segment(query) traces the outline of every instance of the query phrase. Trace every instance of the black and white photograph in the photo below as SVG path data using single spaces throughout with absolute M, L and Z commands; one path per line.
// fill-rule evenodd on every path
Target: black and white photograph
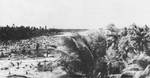
M 150 78 L 150 0 L 0 0 L 0 78 Z

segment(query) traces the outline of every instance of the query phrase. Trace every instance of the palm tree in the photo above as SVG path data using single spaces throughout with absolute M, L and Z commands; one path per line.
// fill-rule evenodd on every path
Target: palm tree
M 66 42 L 65 46 L 67 46 L 70 51 L 70 52 L 74 52 L 78 55 L 78 59 L 81 60 L 77 62 L 76 60 L 76 65 L 78 62 L 78 64 L 76 67 L 75 64 L 72 66 L 76 68 L 74 69 L 80 69 L 77 71 L 81 71 L 84 74 L 86 74 L 87 78 L 96 78 L 95 71 L 98 69 L 96 69 L 98 64 L 97 64 L 98 59 L 104 57 L 106 50 L 106 45 L 105 45 L 106 43 L 105 38 L 100 35 L 97 33 L 96 35 L 92 34 L 91 36 L 91 34 L 87 36 L 84 36 L 77 34 L 74 36 L 70 38 L 68 38 L 64 41 L 66 41 L 65 44 Z M 74 64 L 73 63 L 71 64 L 70 65 Z

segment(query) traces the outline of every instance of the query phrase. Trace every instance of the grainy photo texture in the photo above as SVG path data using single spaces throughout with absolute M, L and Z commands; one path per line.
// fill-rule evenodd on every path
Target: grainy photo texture
M 0 0 L 0 78 L 150 78 L 150 14 L 150 7 L 149 0 Z

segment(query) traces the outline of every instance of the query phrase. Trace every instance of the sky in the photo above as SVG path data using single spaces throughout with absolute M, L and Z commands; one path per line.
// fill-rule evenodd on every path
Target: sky
M 140 25 L 150 24 L 150 7 L 149 0 L 0 0 L 0 25 L 10 25 L 14 24 L 20 26 L 20 25 L 31 26 L 45 26 L 45 25 L 49 28 L 87 28 L 91 29 L 96 28 L 107 26 L 107 25 L 112 23 L 116 25 L 118 27 L 122 27 L 130 25 L 133 23 L 137 23 L 135 24 Z

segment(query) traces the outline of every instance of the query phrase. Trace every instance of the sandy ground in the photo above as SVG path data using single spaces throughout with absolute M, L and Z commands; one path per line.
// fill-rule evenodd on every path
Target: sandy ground
M 57 67 L 52 71 L 39 72 L 37 69 L 37 66 L 39 62 L 48 61 L 52 62 L 52 64 L 55 64 L 55 61 L 60 59 L 60 54 L 54 54 L 56 55 L 51 55 L 55 57 L 39 58 L 34 58 L 36 59 L 32 58 L 20 59 L 18 60 L 14 59 L 8 60 L 8 56 L 7 58 L 0 59 L 0 78 L 8 78 L 8 76 L 14 75 L 18 75 L 25 76 L 31 78 L 62 78 L 60 77 L 66 74 L 66 72 L 62 70 L 60 66 Z M 59 50 L 63 48 L 61 45 L 60 47 L 61 43 L 62 43 L 60 38 L 66 36 L 70 36 L 73 34 L 68 33 L 61 35 L 57 35 L 53 37 L 44 37 L 44 36 L 37 38 L 37 41 L 42 44 L 43 44 L 44 41 L 44 45 L 47 44 L 56 45 Z M 24 77 L 9 77 L 12 78 L 26 78 Z M 27 41 L 23 42 L 26 43 L 27 43 Z
M 54 56 L 52 57 L 47 57 L 43 58 L 45 57 L 38 58 L 40 57 L 36 58 L 32 58 L 19 59 L 21 56 L 17 57 L 13 57 L 13 59 L 8 60 L 8 57 L 4 58 L 1 58 L 0 61 L 0 78 L 8 78 L 7 76 L 15 75 L 19 75 L 24 76 L 31 78 L 61 78 L 59 77 L 65 74 L 67 74 L 60 68 L 62 67 L 58 67 L 56 68 L 51 72 L 52 71 L 40 72 L 38 71 L 37 68 L 38 63 L 41 62 L 45 61 L 52 62 L 52 64 L 55 64 L 55 61 L 60 59 L 60 56 L 62 55 L 58 54 L 54 53 L 56 54 L 51 54 L 48 56 Z M 57 39 L 52 39 L 54 40 L 50 40 L 55 42 L 54 44 L 58 43 L 58 42 L 60 43 L 60 39 L 56 40 Z M 10 77 L 13 78 L 24 78 L 22 77 Z M 57 48 L 60 49 L 60 46 Z M 56 44 L 58 45 L 60 44 L 58 44 Z M 19 60 L 17 60 L 18 58 Z
M 46 60 L 46 61 L 50 61 L 52 62 L 59 59 L 59 57 L 54 57 L 56 58 L 48 57 L 50 58 L 45 58 L 33 59 L 17 60 L 0 60 L 0 78 L 7 78 L 7 76 L 12 75 L 19 75 L 26 76 L 32 78 L 58 78 L 62 75 L 67 74 L 60 68 L 62 67 L 58 67 L 54 69 L 54 71 L 41 72 L 37 71 L 37 65 L 38 63 Z

